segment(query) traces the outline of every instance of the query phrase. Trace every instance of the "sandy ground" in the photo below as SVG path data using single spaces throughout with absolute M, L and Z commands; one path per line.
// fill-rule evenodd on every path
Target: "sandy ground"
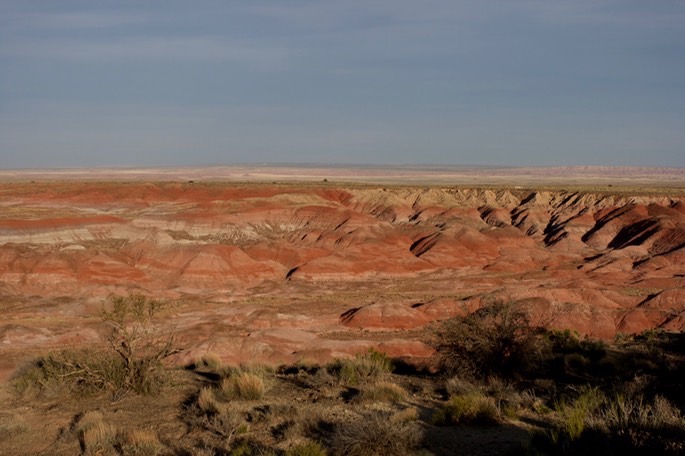
M 685 168 L 609 167 L 482 167 L 456 166 L 389 166 L 371 165 L 365 166 L 275 165 L 265 164 L 203 167 L 57 169 L 40 169 L 0 170 L 0 180 L 72 180 L 160 180 L 164 181 L 213 180 L 236 182 L 271 182 L 275 181 L 302 182 L 320 182 L 325 179 L 332 182 L 348 182 L 415 185 L 502 185 L 513 186 L 554 185 L 558 186 L 571 185 L 685 187 Z

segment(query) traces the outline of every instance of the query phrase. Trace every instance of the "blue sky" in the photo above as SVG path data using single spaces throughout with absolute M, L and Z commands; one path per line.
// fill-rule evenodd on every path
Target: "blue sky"
M 277 162 L 507 165 L 511 166 L 604 165 L 641 166 L 685 166 L 685 1 L 676 0 L 486 0 L 210 1 L 0 0 L 0 168 L 118 166 L 161 166 Z

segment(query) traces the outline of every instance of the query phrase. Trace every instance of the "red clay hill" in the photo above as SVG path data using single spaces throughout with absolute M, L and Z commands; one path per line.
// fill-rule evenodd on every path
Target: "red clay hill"
M 495 299 L 509 300 L 529 312 L 535 323 L 603 338 L 655 328 L 682 330 L 685 325 L 685 199 L 676 192 L 646 193 L 508 189 L 311 184 L 17 182 L 0 184 L 0 293 L 4 317 L 0 322 L 0 370 L 5 376 L 28 354 L 49 348 L 99 342 L 104 328 L 97 314 L 110 296 L 140 293 L 168 302 L 161 325 L 177 334 L 184 351 L 178 361 L 183 363 L 211 351 L 227 362 L 321 360 L 376 347 L 394 356 L 421 359 L 433 351 L 421 341 L 421 330 L 433 321 L 466 314 Z

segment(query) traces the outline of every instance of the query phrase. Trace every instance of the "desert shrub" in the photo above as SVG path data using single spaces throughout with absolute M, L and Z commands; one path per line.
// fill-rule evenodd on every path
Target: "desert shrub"
M 413 454 L 421 443 L 423 438 L 422 430 L 416 423 L 409 421 L 395 421 L 385 414 L 378 412 L 361 417 L 351 422 L 338 423 L 331 438 L 330 445 L 333 453 L 338 455 L 359 456 L 399 456 Z
M 165 382 L 165 370 L 160 362 L 177 351 L 173 346 L 173 339 L 155 330 L 152 321 L 159 308 L 159 304 L 139 295 L 126 298 L 119 297 L 113 299 L 111 310 L 102 312 L 103 321 L 109 324 L 110 330 L 107 339 L 109 350 L 87 349 L 69 349 L 52 352 L 34 361 L 16 376 L 14 383 L 17 393 L 24 394 L 58 395 L 63 393 L 90 394 L 110 392 L 115 400 L 120 399 L 130 392 L 141 394 L 156 394 Z
M 582 348 L 580 334 L 576 331 L 572 331 L 568 329 L 560 330 L 551 329 L 546 331 L 544 335 L 545 340 L 549 343 L 555 352 L 566 353 L 579 352 Z
M 370 385 L 362 386 L 359 398 L 362 401 L 389 402 L 397 403 L 406 399 L 406 391 L 398 385 L 387 381 L 380 381 Z
M 512 376 L 527 368 L 530 363 L 537 330 L 531 326 L 526 314 L 514 308 L 512 304 L 499 302 L 484 307 L 469 315 L 444 321 L 437 331 L 438 351 L 441 356 L 443 367 L 449 372 L 457 373 L 461 376 L 476 378 L 484 378 L 494 375 Z
M 77 350 L 66 349 L 49 353 L 44 356 L 32 361 L 30 365 L 20 371 L 14 379 L 15 390 L 22 395 L 58 396 L 62 394 L 91 395 L 108 391 L 114 393 L 126 387 L 123 364 L 119 358 L 105 352 L 87 349 Z
M 181 418 L 191 429 L 209 432 L 214 440 L 218 440 L 220 446 L 225 450 L 231 446 L 239 436 L 246 434 L 249 430 L 249 425 L 243 412 L 237 408 L 221 402 L 217 399 L 218 390 L 211 387 L 203 387 L 185 403 Z
M 221 412 L 208 418 L 207 422 L 206 429 L 221 437 L 225 442 L 230 443 L 238 436 L 245 434 L 249 431 L 250 426 L 245 420 L 243 414 L 231 408 L 223 408 Z
M 497 407 L 493 398 L 486 396 L 479 392 L 476 391 L 464 394 L 452 396 L 440 409 L 435 412 L 432 419 L 433 423 L 437 425 L 460 425 L 464 424 L 485 425 L 490 425 L 498 423 L 499 419 L 499 413 Z
M 161 304 L 142 295 L 134 295 L 126 297 L 116 297 L 112 299 L 111 310 L 102 310 L 102 318 L 111 328 L 107 340 L 112 351 L 120 357 L 123 364 L 124 391 L 132 391 L 143 394 L 150 394 L 158 392 L 163 380 L 163 370 L 162 361 L 180 350 L 174 346 L 173 337 L 158 330 L 154 325 L 154 320 L 161 308 Z
M 248 372 L 237 372 L 222 380 L 219 389 L 219 393 L 222 398 L 230 400 L 258 400 L 262 398 L 266 391 L 266 385 L 264 379 L 260 376 L 256 374 Z
M 338 378 L 341 383 L 352 385 L 356 385 L 370 382 L 375 380 L 388 373 L 392 372 L 393 367 L 392 362 L 388 356 L 371 348 L 368 352 L 356 355 L 354 359 L 337 359 L 327 366 L 327 371 Z
M 133 456 L 156 456 L 162 452 L 164 448 L 155 433 L 149 430 L 138 429 L 119 434 L 116 445 L 122 454 Z
M 616 361 L 607 356 L 608 353 L 604 342 L 587 338 L 581 338 L 577 332 L 553 330 L 549 330 L 544 332 L 536 347 L 540 356 L 540 367 L 544 374 L 566 382 L 577 383 L 578 378 L 602 377 L 608 375 L 615 375 L 617 371 Z
M 326 450 L 319 443 L 310 441 L 308 442 L 299 444 L 292 447 L 285 452 L 285 456 L 326 456 L 327 454 Z

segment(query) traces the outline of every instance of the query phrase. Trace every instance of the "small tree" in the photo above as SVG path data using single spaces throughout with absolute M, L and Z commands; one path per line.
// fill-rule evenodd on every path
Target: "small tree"
M 175 346 L 173 337 L 160 331 L 154 324 L 153 320 L 161 306 L 157 301 L 151 300 L 141 295 L 112 298 L 111 310 L 102 309 L 101 318 L 109 325 L 110 330 L 106 337 L 110 349 L 103 350 L 98 347 L 62 350 L 50 353 L 36 360 L 21 373 L 15 381 L 16 390 L 21 393 L 34 392 L 40 394 L 59 394 L 65 391 L 82 394 L 93 394 L 106 391 L 112 394 L 114 400 L 119 400 L 132 391 L 141 394 L 151 394 L 157 392 L 163 380 L 163 371 L 162 360 L 179 351 Z
M 162 367 L 162 361 L 181 350 L 174 347 L 174 337 L 162 332 L 154 326 L 153 320 L 161 308 L 161 303 L 138 294 L 125 297 L 116 297 L 112 299 L 112 307 L 110 311 L 103 309 L 101 316 L 103 320 L 110 325 L 111 330 L 106 339 L 113 351 L 120 357 L 123 364 L 123 379 L 121 388 L 124 392 L 133 391 L 138 393 L 149 394 L 159 387 L 159 371 Z

